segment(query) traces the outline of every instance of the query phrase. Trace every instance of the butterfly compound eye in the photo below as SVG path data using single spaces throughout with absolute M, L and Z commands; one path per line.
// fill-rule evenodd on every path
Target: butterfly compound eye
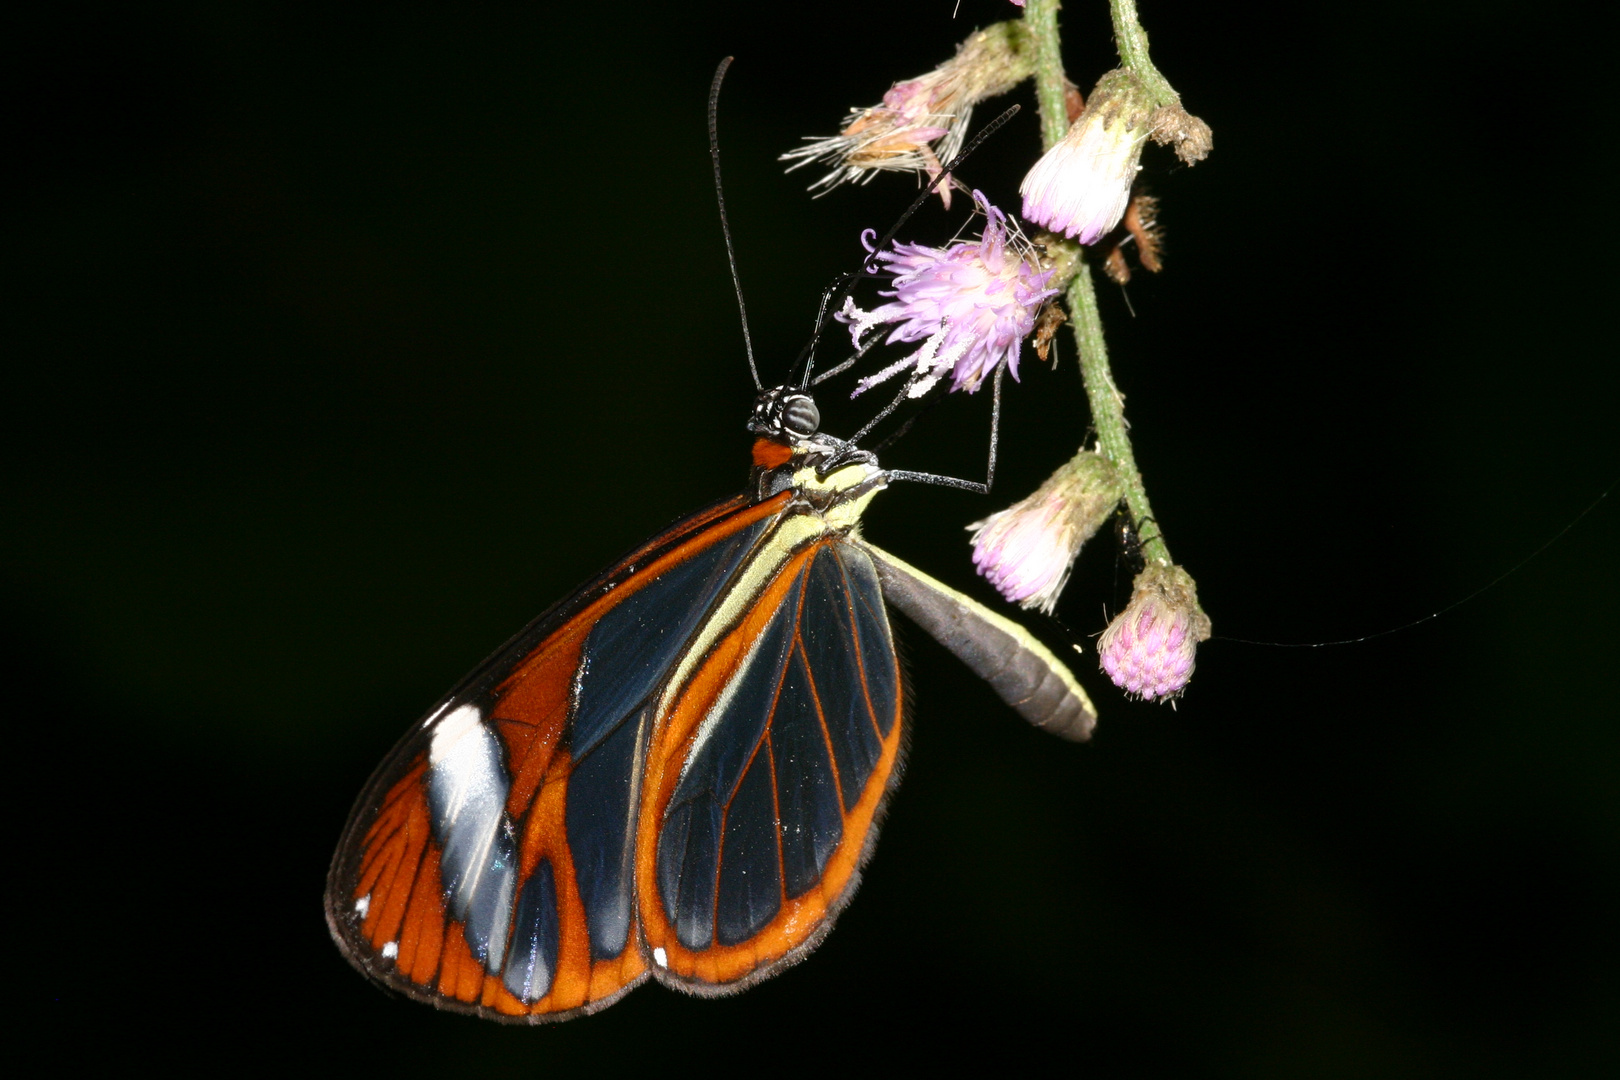
M 811 398 L 804 395 L 797 395 L 786 400 L 783 412 L 783 426 L 791 433 L 802 436 L 808 436 L 815 433 L 819 427 L 820 420 L 819 411 Z

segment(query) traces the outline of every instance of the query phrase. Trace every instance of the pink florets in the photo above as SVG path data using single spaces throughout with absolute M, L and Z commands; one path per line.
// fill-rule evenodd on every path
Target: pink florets
M 1137 577 L 1131 602 L 1110 624 L 1097 644 L 1101 666 L 1117 686 L 1144 699 L 1168 700 L 1180 695 L 1193 675 L 1197 644 L 1210 636 L 1210 621 L 1197 604 L 1192 578 L 1177 566 L 1151 565 Z
M 911 125 L 925 124 L 930 117 L 939 115 L 933 101 L 937 80 L 925 77 L 894 84 L 883 96 L 883 107 L 889 110 L 905 123 Z M 948 130 L 943 127 L 914 129 L 919 141 L 930 141 L 944 136 Z
M 895 300 L 867 313 L 849 303 L 838 318 L 849 323 L 857 349 L 863 336 L 877 325 L 895 323 L 887 342 L 923 342 L 918 352 L 857 384 L 857 394 L 911 367 L 918 373 L 912 394 L 919 397 L 948 370 L 953 375 L 953 390 L 974 390 L 1002 364 L 1017 379 L 1021 343 L 1033 330 L 1039 307 L 1059 290 L 1046 287 L 1053 271 L 1040 269 L 1026 240 L 1006 217 L 975 190 L 972 196 L 987 222 L 980 239 L 957 242 L 943 249 L 901 242 L 875 256 L 893 276 L 894 290 L 881 293 Z M 870 231 L 862 236 L 870 251 Z
M 1054 495 L 1033 503 L 997 513 L 979 524 L 974 539 L 973 561 L 977 570 L 1008 600 L 1019 603 L 1031 601 L 1049 611 L 1064 583 L 1079 546 L 1070 543 L 1062 522 L 1067 516 L 1062 499 Z
M 1123 70 L 1106 74 L 1093 91 L 1082 114 L 1074 121 L 1066 135 L 1041 157 L 1021 181 L 1022 215 L 1026 220 L 1086 244 L 1092 244 L 1116 226 L 1126 210 L 1144 142 L 1148 136 L 1148 116 L 1152 105 L 1144 96 L 1136 77 Z
M 1084 450 L 1060 468 L 1032 495 L 971 525 L 974 567 L 1007 599 L 1028 608 L 1052 612 L 1082 546 L 1112 513 L 1121 493 L 1115 467 L 1099 453 Z
M 960 150 L 975 104 L 1013 89 L 1032 74 L 1034 57 L 1027 34 L 1017 20 L 1008 20 L 969 35 L 951 59 L 928 73 L 892 85 L 879 105 L 849 111 L 837 136 L 813 139 L 780 157 L 793 163 L 789 171 L 814 163 L 830 165 L 831 171 L 811 185 L 812 190 L 825 191 L 844 183 L 864 183 L 880 171 L 915 171 L 937 180 L 945 166 Z M 943 180 L 935 190 L 949 208 L 952 182 Z

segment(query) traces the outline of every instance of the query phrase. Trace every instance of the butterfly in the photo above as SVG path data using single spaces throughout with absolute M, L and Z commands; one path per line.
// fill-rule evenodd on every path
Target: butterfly
M 806 365 L 802 381 L 761 391 L 751 412 L 752 463 L 746 490 L 671 526 L 544 613 L 463 680 L 400 740 L 371 777 L 353 807 L 328 874 L 324 909 L 333 938 L 353 966 L 383 986 L 443 1008 L 521 1024 L 563 1020 L 602 1009 L 647 979 L 702 996 L 739 991 L 798 961 L 822 940 L 855 890 L 900 770 L 907 727 L 905 682 L 888 613 L 898 610 L 946 646 L 1029 722 L 1069 739 L 1088 738 L 1096 712 L 1070 670 L 1025 629 L 868 542 L 858 527 L 869 502 L 894 480 L 945 479 L 881 468 L 874 454 L 822 432 Z
M 1069 739 L 1088 737 L 1096 712 L 1070 670 L 1028 631 L 861 538 L 861 513 L 892 478 L 870 454 L 821 433 L 814 398 L 790 386 L 761 393 L 748 424 L 755 437 L 748 489 L 672 526 L 545 613 L 470 674 L 402 739 L 367 783 L 351 814 L 329 874 L 324 906 L 331 932 L 349 961 L 378 983 L 444 1008 L 522 1023 L 561 1020 L 603 1008 L 648 978 L 700 995 L 740 990 L 795 962 L 820 942 L 855 889 L 896 781 L 906 729 L 904 680 L 888 612 L 897 609 L 960 658 L 1026 720 Z

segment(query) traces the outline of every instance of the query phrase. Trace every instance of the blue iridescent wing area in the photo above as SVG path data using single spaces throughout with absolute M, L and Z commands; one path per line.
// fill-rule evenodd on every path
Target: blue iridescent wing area
M 772 973 L 818 943 L 852 893 L 897 770 L 903 732 L 901 675 L 876 569 L 864 550 L 840 537 L 826 537 L 789 557 L 728 636 L 717 642 L 659 729 L 647 768 L 638 855 L 642 927 L 657 978 L 694 992 L 715 993 L 738 989 Z

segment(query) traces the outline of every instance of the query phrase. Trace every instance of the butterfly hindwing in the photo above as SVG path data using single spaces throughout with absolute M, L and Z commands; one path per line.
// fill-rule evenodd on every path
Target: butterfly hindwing
M 326 904 L 329 924 L 350 960 L 383 984 L 442 1006 L 507 1019 L 558 1019 L 604 1006 L 646 977 L 635 913 L 635 849 L 640 777 L 663 683 L 781 515 L 785 494 L 751 506 L 739 498 L 722 503 L 663 534 L 542 617 L 480 667 L 398 745 L 370 781 L 353 811 L 329 877 Z
M 795 548 L 749 606 L 710 646 L 658 727 L 646 770 L 637 853 L 641 924 L 657 978 L 700 994 L 749 986 L 815 945 L 854 890 L 883 802 L 897 776 L 902 735 L 902 678 L 876 573 L 867 554 L 838 535 L 827 535 Z

